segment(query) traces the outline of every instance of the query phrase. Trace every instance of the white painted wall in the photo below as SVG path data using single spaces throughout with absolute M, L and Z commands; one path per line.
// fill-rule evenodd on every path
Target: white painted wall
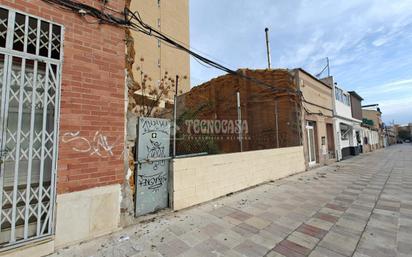
M 175 159 L 171 161 L 172 185 L 172 206 L 174 210 L 178 210 L 211 200 L 267 181 L 279 179 L 305 170 L 305 163 L 303 150 L 303 146 L 291 147 L 238 153 L 214 155 L 179 159 Z
M 335 107 L 336 115 L 342 117 L 347 118 L 351 120 L 353 119 L 352 116 L 351 110 L 351 106 L 349 106 L 337 100 L 335 102 Z

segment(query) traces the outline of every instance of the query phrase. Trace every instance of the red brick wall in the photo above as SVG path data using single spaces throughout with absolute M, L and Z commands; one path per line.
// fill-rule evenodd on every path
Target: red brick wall
M 76 14 L 60 9 L 56 6 L 50 5 L 40 0 L 1 0 L 2 5 L 61 24 L 65 27 L 64 46 L 64 58 L 62 78 L 59 154 L 57 177 L 57 189 L 58 193 L 77 191 L 89 188 L 123 182 L 123 160 L 122 156 L 124 137 L 124 91 L 125 47 L 124 38 L 125 34 L 122 28 L 107 25 L 89 24 L 94 19 L 87 16 L 87 21 Z M 124 0 L 111 0 L 108 5 L 113 9 L 122 10 L 124 6 Z M 89 0 L 83 0 L 82 3 L 92 5 L 99 9 L 101 8 L 101 1 Z M 96 143 L 106 136 L 108 147 L 103 147 Z M 69 139 L 77 138 L 67 143 L 62 142 L 64 135 Z M 90 144 L 90 151 L 76 151 L 76 149 L 88 150 Z M 72 138 L 68 132 L 78 136 Z M 113 147 L 110 154 L 109 147 Z
M 300 103 L 298 97 L 292 92 L 296 91 L 296 86 L 290 73 L 286 70 L 238 70 L 246 76 L 250 77 L 279 89 L 289 89 L 292 93 L 288 94 L 284 92 L 274 93 L 266 87 L 255 82 L 232 75 L 224 75 L 214 79 L 196 87 L 179 97 L 177 106 L 178 110 L 178 119 L 186 111 L 196 112 L 195 116 L 189 115 L 187 119 L 222 120 L 237 120 L 237 101 L 236 92 L 240 91 L 240 98 L 242 114 L 242 120 L 246 120 L 248 125 L 248 133 L 243 133 L 246 138 L 242 143 L 244 151 L 267 149 L 276 148 L 278 144 L 276 141 L 279 137 L 279 147 L 283 147 L 296 146 L 300 144 L 299 132 L 300 128 L 296 111 L 300 109 Z M 226 139 L 218 139 L 214 142 L 219 150 L 219 153 L 228 153 L 240 151 L 240 145 L 237 138 L 237 133 Z M 195 144 L 188 140 L 177 140 L 177 151 L 183 150 L 185 154 L 193 153 L 190 148 L 185 146 Z M 276 137 L 276 128 L 275 99 L 277 100 L 278 116 L 278 134 Z M 185 132 L 187 137 L 194 136 L 189 133 L 186 133 L 187 129 L 183 121 L 180 127 L 183 137 Z M 294 106 L 297 101 L 297 107 Z

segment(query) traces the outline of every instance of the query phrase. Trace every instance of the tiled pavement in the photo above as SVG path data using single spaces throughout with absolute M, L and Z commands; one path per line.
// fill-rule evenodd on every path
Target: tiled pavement
M 150 221 L 129 227 L 112 235 L 58 251 L 52 256 L 137 256 L 156 256 L 179 257 L 238 256 L 297 257 L 305 256 L 316 257 L 340 257 L 344 256 L 371 257 L 412 256 L 412 145 L 404 144 L 362 155 L 334 165 L 316 169 L 275 182 L 270 183 L 199 206 L 182 211 L 168 214 Z

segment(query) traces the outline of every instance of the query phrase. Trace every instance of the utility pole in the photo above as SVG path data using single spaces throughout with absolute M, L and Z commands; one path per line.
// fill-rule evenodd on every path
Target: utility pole
M 176 137 L 177 115 L 177 103 L 178 87 L 179 77 L 180 76 L 176 75 L 176 79 L 175 92 L 174 98 L 173 115 L 173 157 L 176 157 Z
M 271 54 L 270 49 L 269 36 L 268 32 L 269 34 L 269 29 L 267 28 L 265 28 L 266 43 L 267 53 L 268 69 L 271 69 Z

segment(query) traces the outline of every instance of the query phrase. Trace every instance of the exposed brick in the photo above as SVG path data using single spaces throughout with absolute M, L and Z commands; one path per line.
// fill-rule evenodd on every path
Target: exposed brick
M 108 138 L 108 143 L 123 142 L 124 124 L 124 80 L 125 58 L 124 29 L 105 24 L 89 24 L 82 18 L 78 14 L 60 9 L 41 0 L 3 0 L 2 5 L 61 24 L 65 27 L 64 44 L 64 59 L 62 75 L 59 155 L 57 175 L 57 192 L 60 194 L 109 184 L 122 183 L 123 175 L 123 161 L 120 157 L 123 148 L 122 144 L 118 144 L 113 150 L 113 156 L 109 155 L 100 156 L 91 152 L 80 153 L 73 150 L 73 144 L 61 142 L 63 135 L 68 132 L 77 132 L 92 144 L 94 134 L 98 131 Z M 124 10 L 124 0 L 113 0 L 108 3 L 111 9 Z M 94 6 L 100 10 L 101 4 L 99 0 L 83 0 L 82 3 Z

